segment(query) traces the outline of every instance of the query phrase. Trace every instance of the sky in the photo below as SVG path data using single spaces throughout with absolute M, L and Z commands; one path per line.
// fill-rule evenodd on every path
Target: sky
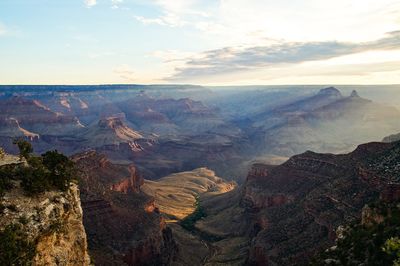
M 170 0 L 0 0 L 0 84 L 168 84 L 233 85 L 317 84 L 400 84 L 400 0 Z

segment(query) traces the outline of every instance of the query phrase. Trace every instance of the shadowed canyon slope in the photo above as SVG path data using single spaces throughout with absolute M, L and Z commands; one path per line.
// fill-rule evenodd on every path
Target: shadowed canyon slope
M 333 245 L 336 237 L 336 231 L 339 226 L 348 224 L 361 217 L 361 212 L 364 206 L 379 199 L 388 202 L 398 201 L 400 197 L 399 155 L 400 143 L 370 143 L 361 145 L 354 151 L 348 154 L 338 155 L 309 152 L 292 157 L 286 162 L 278 166 L 255 164 L 249 173 L 246 182 L 240 187 L 221 193 L 207 193 L 199 195 L 197 209 L 201 208 L 201 218 L 193 220 L 195 228 L 185 231 L 178 222 L 169 224 L 179 250 L 172 265 L 182 265 L 190 260 L 197 265 L 305 265 L 313 255 Z M 202 168 L 192 172 L 181 173 L 161 179 L 159 185 L 156 180 L 149 182 L 156 199 L 155 206 L 159 202 L 161 211 L 170 216 L 172 214 L 181 221 L 186 221 L 174 213 L 180 213 L 188 207 L 182 202 L 194 202 L 193 196 L 189 193 L 189 199 L 184 201 L 188 196 L 180 190 L 185 186 L 185 177 L 192 178 Z M 200 248 L 195 256 L 185 246 L 189 243 Z M 181 184 L 170 186 L 178 181 L 177 177 L 183 180 Z M 190 192 L 197 191 L 191 186 L 187 186 Z M 144 191 L 148 190 L 145 183 Z M 158 194 L 153 191 L 160 189 Z
M 120 265 L 125 263 L 129 265 L 157 265 L 168 264 L 174 255 L 175 246 L 171 233 L 171 229 L 167 228 L 164 220 L 160 215 L 158 210 L 154 205 L 154 200 L 139 190 L 144 181 L 133 165 L 129 167 L 113 164 L 104 156 L 92 151 L 77 155 L 73 158 L 83 173 L 81 183 L 81 194 L 83 211 L 84 215 L 83 220 L 88 236 L 89 250 L 97 265 Z
M 400 195 L 399 156 L 400 142 L 387 144 L 383 143 L 372 143 L 361 145 L 351 153 L 342 155 L 322 154 L 310 152 L 294 156 L 280 166 L 254 165 L 248 176 L 246 181 L 236 199 L 236 204 L 226 197 L 235 197 L 227 193 L 204 203 L 205 211 L 211 214 L 195 225 L 200 229 L 216 235 L 232 237 L 245 236 L 249 242 L 248 259 L 247 263 L 259 265 L 282 265 L 305 264 L 314 253 L 333 245 L 336 234 L 336 230 L 339 225 L 344 225 L 360 217 L 363 206 L 378 199 L 389 201 L 398 201 Z M 241 226 L 247 229 L 240 231 Z M 247 222 L 247 226 L 242 225 Z

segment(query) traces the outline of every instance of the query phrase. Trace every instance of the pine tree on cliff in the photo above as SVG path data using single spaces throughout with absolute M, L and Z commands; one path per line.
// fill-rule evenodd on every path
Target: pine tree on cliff
M 21 161 L 24 157 L 27 161 L 29 159 L 30 155 L 33 151 L 33 149 L 31 143 L 25 140 L 20 138 L 13 141 L 13 145 L 14 144 L 18 146 L 20 159 Z

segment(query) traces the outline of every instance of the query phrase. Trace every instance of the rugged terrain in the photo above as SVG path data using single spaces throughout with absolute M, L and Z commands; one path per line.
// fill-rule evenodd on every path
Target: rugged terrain
M 394 201 L 381 200 L 365 206 L 362 210 L 361 218 L 353 223 L 339 227 L 337 231 L 338 236 L 333 246 L 319 254 L 313 260 L 311 265 L 395 265 L 400 262 L 399 243 L 400 224 L 399 223 L 400 212 L 398 198 Z
M 12 143 L 16 136 L 30 140 L 38 154 L 53 148 L 69 154 L 80 170 L 80 186 L 84 226 L 87 233 L 88 246 L 92 259 L 96 265 L 280 265 L 307 264 L 313 255 L 335 244 L 337 228 L 360 218 L 362 209 L 366 204 L 380 199 L 384 201 L 398 201 L 400 194 L 399 144 L 395 135 L 384 139 L 386 143 L 373 142 L 361 145 L 351 152 L 359 143 L 380 140 L 384 137 L 400 131 L 399 111 L 395 108 L 365 98 L 362 92 L 346 90 L 346 96 L 335 87 L 304 89 L 276 89 L 271 92 L 259 89 L 246 93 L 238 91 L 221 91 L 193 86 L 148 86 L 112 85 L 106 86 L 56 86 L 44 87 L 39 90 L 37 86 L 7 87 L 0 94 L 0 142 L 7 151 L 16 151 Z M 238 184 L 225 180 L 238 180 Z M 3 158 L 12 161 L 12 156 Z
M 16 181 L 13 185 L 1 198 L 0 204 L 1 210 L 0 226 L 1 236 L 1 247 L 9 246 L 8 250 L 0 250 L 0 255 L 2 263 L 11 263 L 4 261 L 6 257 L 12 255 L 15 261 L 9 265 L 22 265 L 24 262 L 21 257 L 17 257 L 17 254 L 9 254 L 10 250 L 15 250 L 22 248 L 26 260 L 34 265 L 89 265 L 90 261 L 87 246 L 87 242 L 85 230 L 82 221 L 82 211 L 78 185 L 72 184 L 65 192 L 59 191 L 48 191 L 42 194 L 35 196 L 30 196 L 25 193 Z M 6 167 L 21 163 L 18 158 L 14 157 L 14 161 L 10 161 L 12 156 L 7 155 L 7 162 L 0 167 Z M 31 260 L 27 259 L 32 256 Z
M 82 206 L 84 215 L 83 220 L 88 236 L 89 249 L 96 265 L 119 265 L 123 264 L 134 265 L 162 265 L 169 264 L 176 251 L 176 245 L 172 237 L 171 229 L 167 228 L 164 220 L 155 204 L 154 199 L 141 192 L 141 187 L 144 181 L 137 171 L 134 165 L 124 166 L 111 163 L 104 155 L 100 155 L 93 151 L 73 156 L 82 173 L 81 188 Z
M 348 152 L 361 143 L 380 140 L 386 136 L 400 131 L 399 111 L 392 107 L 364 98 L 363 92 L 354 92 L 347 96 L 334 87 L 321 89 L 317 87 L 259 88 L 240 90 L 215 89 L 197 86 L 177 86 L 106 85 L 102 86 L 2 86 L 0 94 L 0 143 L 8 152 L 17 152 L 12 144 L 13 138 L 21 136 L 31 140 L 36 151 L 40 153 L 50 149 L 57 149 L 69 155 L 92 149 L 105 154 L 114 162 L 128 164 L 135 162 L 136 167 L 149 179 L 157 179 L 172 173 L 186 171 L 201 167 L 207 167 L 215 171 L 217 175 L 242 182 L 251 164 L 255 162 L 273 163 L 310 149 L 319 152 Z
M 252 139 L 262 154 L 273 154 L 283 156 L 291 156 L 309 150 L 320 152 L 348 152 L 353 149 L 359 144 L 371 141 L 380 141 L 384 136 L 400 130 L 399 120 L 400 112 L 395 108 L 376 103 L 370 100 L 360 97 L 356 91 L 352 92 L 350 96 L 343 96 L 339 90 L 333 87 L 329 87 L 321 90 L 315 95 L 298 100 L 273 108 L 249 118 L 252 122 L 249 133 Z
M 334 245 L 338 228 L 352 223 L 361 218 L 364 206 L 380 200 L 387 202 L 398 202 L 400 195 L 399 157 L 400 143 L 370 143 L 361 145 L 351 153 L 339 155 L 314 153 L 309 151 L 292 157 L 286 162 L 278 166 L 255 164 L 249 173 L 246 181 L 242 186 L 224 193 L 220 193 L 210 196 L 199 197 L 197 208 L 201 215 L 197 217 L 189 216 L 194 225 L 185 231 L 177 224 L 170 224 L 178 245 L 183 246 L 190 243 L 199 250 L 195 255 L 183 247 L 178 254 L 174 263 L 191 261 L 196 265 L 306 265 L 316 253 Z M 160 193 L 160 201 L 167 214 L 174 205 L 174 199 L 165 199 L 165 194 Z
M 399 155 L 400 143 L 370 143 L 359 146 L 355 151 L 343 155 L 321 154 L 310 152 L 294 156 L 280 166 L 254 165 L 236 201 L 236 205 L 231 201 L 224 209 L 223 198 L 216 205 L 214 198 L 212 204 L 203 203 L 206 212 L 215 213 L 215 217 L 209 216 L 197 223 L 196 227 L 214 235 L 231 235 L 238 234 L 251 240 L 247 263 L 261 265 L 305 264 L 315 252 L 333 245 L 338 226 L 349 223 L 361 216 L 361 211 L 364 205 L 379 199 L 394 201 L 398 201 L 400 196 L 399 173 Z M 223 216 L 223 221 L 236 221 L 240 218 L 242 223 L 218 224 Z M 243 223 L 247 223 L 247 230 L 239 230 Z M 220 197 L 230 196 L 226 194 Z

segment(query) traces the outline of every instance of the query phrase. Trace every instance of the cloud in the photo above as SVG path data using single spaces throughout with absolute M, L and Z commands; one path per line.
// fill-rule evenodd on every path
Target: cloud
M 90 8 L 96 5 L 97 4 L 97 0 L 84 0 L 84 4 L 85 4 L 87 8 Z
M 125 65 L 116 66 L 118 67 L 114 68 L 113 73 L 117 75 L 125 80 L 132 82 L 133 82 L 136 80 L 135 77 L 135 72 L 133 68 L 128 65 L 124 64 Z
M 111 0 L 111 4 L 112 4 L 111 8 L 114 9 L 118 9 L 120 4 L 122 4 L 124 0 Z
M 203 10 L 198 4 L 202 2 L 198 0 L 148 0 L 148 4 L 149 3 L 157 8 L 162 15 L 155 17 L 151 17 L 135 16 L 135 19 L 145 25 L 158 25 L 172 27 L 192 26 L 199 29 L 202 27 L 197 27 L 199 23 L 210 17 L 209 12 Z
M 148 18 L 141 16 L 134 16 L 135 19 L 145 25 L 150 25 L 154 24 L 163 26 L 174 27 L 181 27 L 188 23 L 187 22 L 183 20 L 178 16 L 172 13 L 168 13 L 156 18 Z
M 374 41 L 358 43 L 332 41 L 312 42 L 284 42 L 277 44 L 263 46 L 247 47 L 228 47 L 220 49 L 207 51 L 194 58 L 188 58 L 184 66 L 174 69 L 177 71 L 167 80 L 182 80 L 200 77 L 221 75 L 233 73 L 241 71 L 262 69 L 274 67 L 278 65 L 293 64 L 312 61 L 325 60 L 341 56 L 370 51 L 379 50 L 392 50 L 400 48 L 400 31 L 388 32 L 383 38 Z

